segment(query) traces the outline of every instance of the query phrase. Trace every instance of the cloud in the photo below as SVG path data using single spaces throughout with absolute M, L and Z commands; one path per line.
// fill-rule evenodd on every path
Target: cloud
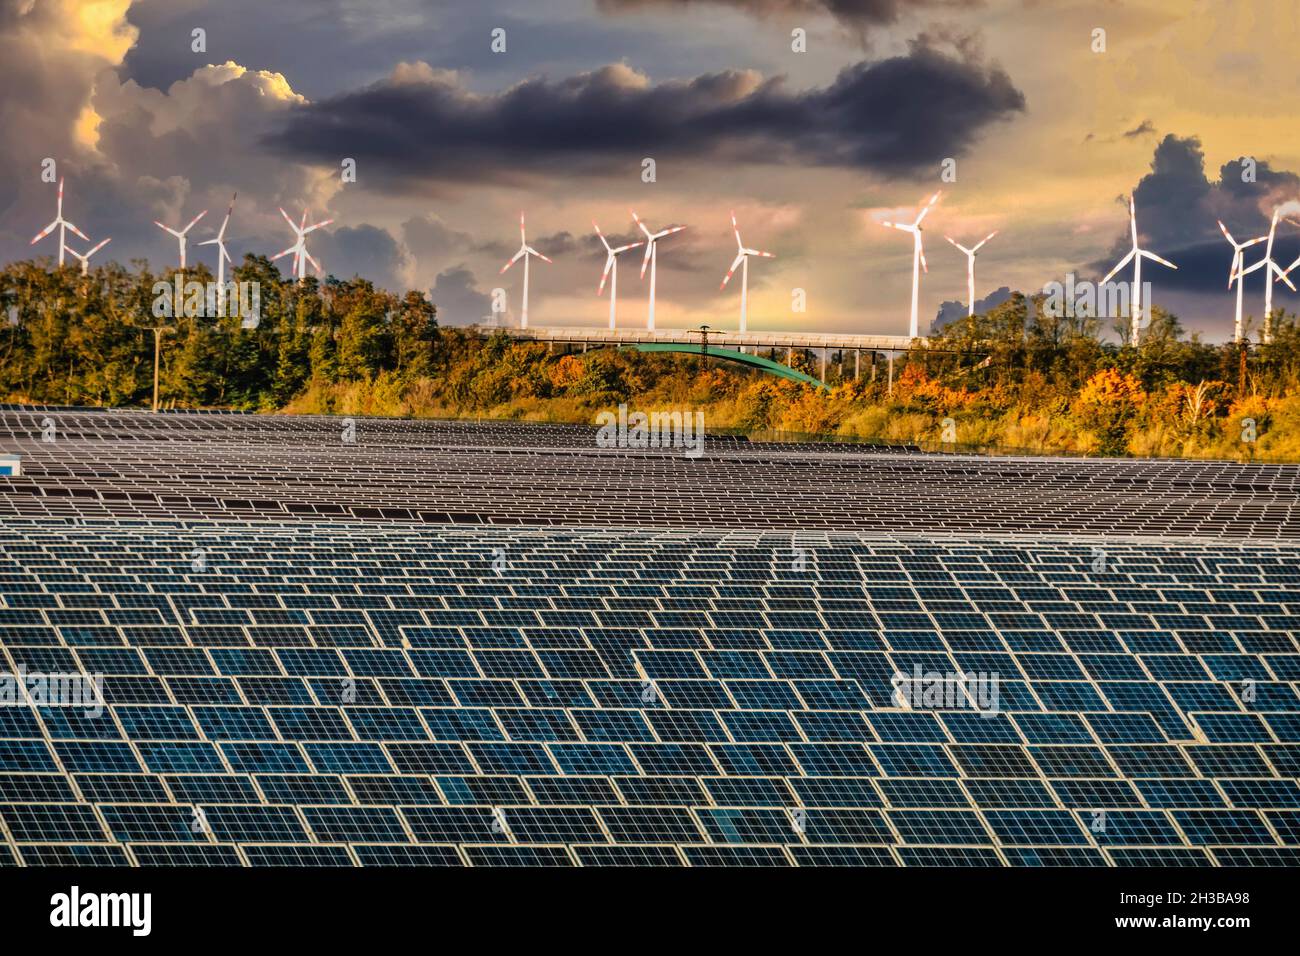
M 888 25 L 897 21 L 906 8 L 975 6 L 979 4 L 952 0 L 912 0 L 908 4 L 901 0 L 597 0 L 598 8 L 610 12 L 623 12 L 657 8 L 680 9 L 709 5 L 730 7 L 760 17 L 784 15 L 792 16 L 828 14 L 845 26 L 859 33 L 872 26 Z
M 342 278 L 358 275 L 371 281 L 377 287 L 399 292 L 404 288 L 403 273 L 407 266 L 407 256 L 395 239 L 386 229 L 367 224 L 344 226 L 318 232 L 308 238 L 308 248 L 321 264 L 323 272 Z M 281 263 L 287 276 L 291 257 L 287 257 Z
M 1124 138 L 1133 139 L 1142 136 L 1155 133 L 1155 128 L 1153 122 L 1149 119 L 1145 119 L 1134 128 L 1124 131 L 1122 135 Z
M 1225 293 L 1232 251 L 1218 230 L 1217 221 L 1221 219 L 1238 241 L 1267 234 L 1273 207 L 1300 197 L 1300 174 L 1274 169 L 1264 160 L 1256 161 L 1253 182 L 1246 181 L 1241 157 L 1222 164 L 1215 180 L 1206 175 L 1203 149 L 1199 138 L 1167 134 L 1154 149 L 1151 171 L 1139 181 L 1133 191 L 1142 246 L 1170 260 L 1179 267 L 1176 273 L 1154 264 L 1143 275 L 1167 294 Z M 1300 254 L 1300 239 L 1295 228 L 1282 223 L 1278 228 L 1273 257 L 1285 268 Z M 1126 221 L 1106 258 L 1090 264 L 1089 269 L 1103 274 L 1130 249 L 1131 243 Z M 1127 214 L 1127 196 L 1121 201 Z
M 949 300 L 942 303 L 931 326 L 931 333 L 937 332 L 946 326 L 967 317 L 967 306 L 965 302 Z M 1003 286 L 981 299 L 975 301 L 975 314 L 981 315 L 1011 299 L 1013 293 L 1010 287 Z
M 274 150 L 298 158 L 336 163 L 339 156 L 357 156 L 359 166 L 380 171 L 379 187 L 392 190 L 487 182 L 522 184 L 561 177 L 639 173 L 642 159 L 706 158 L 753 164 L 796 164 L 853 168 L 904 178 L 926 172 L 944 158 L 963 154 L 989 125 L 1024 111 L 1025 97 L 1001 68 L 985 64 L 970 48 L 947 52 L 922 39 L 907 54 L 846 67 L 830 85 L 800 92 L 788 89 L 783 77 L 765 78 L 755 71 L 732 70 L 657 83 L 626 65 L 616 64 L 557 80 L 533 77 L 497 93 L 472 92 L 459 74 L 419 63 L 399 65 L 386 80 L 362 89 L 292 109 L 284 128 L 264 138 Z
M 457 325 L 467 325 L 479 322 L 490 313 L 490 294 L 479 289 L 474 274 L 462 264 L 439 273 L 430 292 L 430 298 L 436 307 L 439 324 L 444 326 Z

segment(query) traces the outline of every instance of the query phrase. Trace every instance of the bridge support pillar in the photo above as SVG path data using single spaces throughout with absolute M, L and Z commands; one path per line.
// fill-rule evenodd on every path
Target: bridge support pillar
M 888 358 L 888 395 L 892 398 L 892 390 L 894 378 L 894 355 L 891 353 Z
M 826 376 L 827 354 L 828 350 L 823 347 L 820 362 L 820 374 L 819 378 L 825 382 Z
M 793 347 L 789 347 L 787 350 L 787 360 L 786 364 L 791 367 L 793 367 Z
M 854 380 L 857 381 L 860 377 L 860 358 L 861 354 L 860 350 L 854 350 L 855 357 L 854 368 Z
M 584 340 L 582 344 L 582 354 L 586 354 L 588 350 L 588 342 Z

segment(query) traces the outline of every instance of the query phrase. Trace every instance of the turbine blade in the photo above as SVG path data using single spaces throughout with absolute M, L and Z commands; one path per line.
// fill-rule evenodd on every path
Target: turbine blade
M 744 247 L 739 233 L 737 220 L 734 211 L 731 212 L 731 221 L 733 226 L 733 230 L 737 243 L 738 248 L 743 252 Z
M 746 254 L 769 258 L 775 258 L 774 254 L 769 252 L 751 249 L 743 250 Z
M 86 252 L 84 258 L 88 258 L 101 249 L 111 241 L 111 236 L 101 241 Z
M 182 230 L 182 234 L 186 233 L 198 222 L 206 215 L 207 210 L 206 209 L 202 211 Z
M 615 255 L 616 255 L 634 248 L 640 247 L 645 244 L 644 240 L 611 249 L 610 252 Z
M 72 223 L 65 221 L 65 227 L 76 235 L 86 241 L 89 241 L 88 237 Z
M 181 234 L 175 230 L 162 224 L 160 221 L 154 220 L 155 225 L 177 238 L 181 238 Z
M 606 238 L 601 231 L 597 223 L 593 219 L 592 224 L 596 233 L 605 249 L 610 253 L 615 252 L 611 248 Z
M 296 233 L 298 231 L 298 227 L 283 208 L 279 206 L 279 212 L 285 220 Z
M 928 267 L 925 255 L 922 249 L 918 245 L 918 252 L 922 271 L 928 274 Z
M 938 191 L 933 194 L 920 211 L 913 225 L 918 226 L 928 214 L 940 197 L 942 191 Z
M 630 210 L 632 216 L 636 224 L 648 238 L 653 239 L 653 235 L 634 210 Z
M 539 258 L 548 263 L 553 264 L 552 260 L 532 247 L 527 247 L 527 252 Z
M 315 269 L 319 275 L 322 271 L 321 267 L 318 261 L 312 257 L 310 253 L 304 248 L 301 253 L 306 259 Z
M 296 251 L 296 244 L 271 257 L 270 261 L 274 261 L 288 254 Z
M 214 238 L 212 239 L 206 240 L 195 243 L 195 245 L 202 246 L 204 245 L 217 244 L 221 242 L 221 238 Z
M 990 233 L 975 246 L 971 251 L 972 253 L 976 252 L 985 244 L 998 234 L 998 230 L 995 230 Z
M 1101 281 L 1103 284 L 1109 281 L 1118 271 L 1126 266 L 1133 259 L 1137 249 L 1134 249 L 1124 256 Z
M 664 230 L 655 238 L 662 238 L 679 232 L 684 230 L 686 226 L 683 225 L 679 226 L 675 226 Z
M 233 260 L 227 251 L 223 243 L 220 247 L 220 252 L 222 257 L 228 262 L 233 264 Z
M 720 290 L 726 287 L 736 270 L 741 264 L 745 258 L 745 254 L 742 250 L 736 257 L 722 281 L 720 286 Z
M 521 244 L 526 244 L 525 225 L 525 219 L 524 212 L 521 210 L 520 217 L 520 222 Z
M 611 270 L 615 262 L 615 256 L 611 252 L 607 257 L 602 276 L 598 288 L 598 296 L 602 295 L 607 280 Z
M 644 279 L 645 273 L 650 261 L 654 246 L 654 240 L 652 239 L 646 243 L 646 250 L 640 272 L 641 279 Z
M 1132 193 L 1130 196 L 1130 214 L 1131 236 L 1135 250 L 1138 245 L 1138 235 L 1136 223 L 1135 202 L 1135 198 Z
M 1167 267 L 1176 270 L 1178 267 L 1172 263 L 1155 254 L 1142 249 L 1141 254 L 1146 257 Z
M 1281 270 L 1279 266 L 1269 259 L 1270 271 L 1276 273 L 1276 277 L 1273 281 L 1280 281 L 1287 285 L 1293 292 L 1298 290 L 1289 278 L 1288 273 Z
M 1227 229 L 1224 223 L 1220 220 L 1218 220 L 1218 225 L 1226 240 L 1236 248 L 1237 244 L 1235 240 Z
M 33 245 L 48 235 L 58 226 L 60 221 L 57 219 L 47 226 L 32 239 L 30 244 Z
M 334 219 L 329 219 L 313 225 L 304 229 L 303 232 L 304 235 L 334 223 Z

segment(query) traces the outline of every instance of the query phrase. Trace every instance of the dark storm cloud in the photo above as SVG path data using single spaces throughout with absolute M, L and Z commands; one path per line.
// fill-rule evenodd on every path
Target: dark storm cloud
M 439 324 L 445 326 L 461 326 L 480 322 L 490 314 L 490 294 L 478 287 L 474 274 L 462 264 L 438 274 L 430 293 L 430 299 L 436 307 Z
M 728 71 L 654 85 L 625 65 L 613 65 L 559 80 L 532 78 L 498 93 L 484 95 L 466 89 L 457 74 L 405 63 L 385 82 L 293 110 L 285 126 L 265 140 L 275 151 L 335 164 L 342 155 L 356 157 L 361 168 L 380 172 L 379 187 L 397 192 L 415 183 L 522 182 L 537 176 L 610 174 L 639 175 L 642 157 L 655 157 L 660 177 L 670 174 L 672 159 L 711 158 L 756 163 L 793 163 L 858 168 L 894 177 L 933 173 L 933 164 L 965 152 L 988 125 L 1024 110 L 1025 98 L 1002 69 L 986 65 L 971 53 L 950 54 L 920 42 L 908 54 L 845 68 L 829 87 L 791 92 L 780 77 L 765 79 L 749 71 Z
M 390 290 L 401 290 L 404 286 L 401 276 L 407 257 L 392 235 L 385 229 L 367 224 L 328 228 L 308 237 L 308 249 L 321 264 L 324 272 L 343 278 L 358 275 L 371 281 L 378 287 Z M 281 262 L 287 275 L 290 260 L 287 256 Z
M 897 21 L 905 8 L 936 7 L 971 7 L 979 4 L 960 0 L 913 0 L 909 3 L 902 0 L 596 0 L 600 9 L 612 12 L 657 9 L 678 9 L 707 6 L 725 6 L 758 16 L 828 14 L 843 24 L 859 31 L 871 26 L 885 25 Z
M 1133 189 L 1142 246 L 1177 264 L 1177 272 L 1152 263 L 1144 268 L 1144 280 L 1149 279 L 1161 289 L 1171 293 L 1227 295 L 1227 280 L 1233 251 L 1220 232 L 1216 222 L 1221 219 L 1238 242 L 1267 234 L 1273 207 L 1300 197 L 1300 176 L 1292 172 L 1274 169 L 1262 159 L 1255 164 L 1253 183 L 1243 178 L 1245 167 L 1240 158 L 1222 164 L 1214 180 L 1206 175 L 1203 150 L 1199 138 L 1168 135 L 1155 147 L 1151 170 Z M 1300 229 L 1280 222 L 1272 257 L 1285 268 L 1300 255 Z M 1105 273 L 1132 245 L 1126 226 L 1105 258 L 1089 265 L 1091 271 Z M 1256 273 L 1247 279 L 1247 296 L 1253 296 L 1252 283 L 1262 299 L 1262 274 Z M 1262 246 L 1247 251 L 1247 265 L 1259 257 Z M 1288 296 L 1292 294 L 1279 283 L 1274 295 Z M 1288 304 L 1285 298 L 1278 298 L 1278 305 Z M 1121 198 L 1127 212 L 1127 197 Z

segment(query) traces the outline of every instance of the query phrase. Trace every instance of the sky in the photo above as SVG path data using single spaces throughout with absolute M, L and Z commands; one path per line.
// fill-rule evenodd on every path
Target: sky
M 0 0 L 0 262 L 58 253 L 55 238 L 28 245 L 55 212 L 51 167 L 66 181 L 65 215 L 94 241 L 113 237 L 99 257 L 174 267 L 177 242 L 152 223 L 180 226 L 207 208 L 190 242 L 211 238 L 237 190 L 227 241 L 231 255 L 278 253 L 293 241 L 277 209 L 335 222 L 311 235 L 308 247 L 328 273 L 428 292 L 447 325 L 480 321 L 498 287 L 517 318 L 522 274 L 498 271 L 518 247 L 518 214 L 526 211 L 529 243 L 555 261 L 530 270 L 530 325 L 605 326 L 609 302 L 596 294 L 604 259 L 592 221 L 614 239 L 634 241 L 633 208 L 653 227 L 686 225 L 658 250 L 657 327 L 736 327 L 739 284 L 718 287 L 737 251 L 729 217 L 735 211 L 745 245 L 775 253 L 749 269 L 750 328 L 905 334 L 910 306 L 912 239 L 879 223 L 912 218 L 922 199 L 944 192 L 924 224 L 928 271 L 921 279 L 921 325 L 966 299 L 966 259 L 942 237 L 968 245 L 999 229 L 976 261 L 976 299 L 996 302 L 998 290 L 1036 291 L 1068 274 L 1097 279 L 1129 248 L 1128 195 L 1135 196 L 1141 244 L 1180 267 L 1145 266 L 1156 301 L 1213 342 L 1231 336 L 1235 297 L 1226 284 L 1233 255 L 1215 220 L 1240 240 L 1266 234 L 1273 209 L 1291 202 L 1300 222 L 1300 137 L 1296 136 L 1300 7 L 1287 0 L 456 0 Z M 648 296 L 637 249 L 620 261 L 619 325 L 644 327 Z M 1281 222 L 1273 256 L 1284 268 L 1300 256 L 1300 226 Z M 1247 277 L 1246 312 L 1262 314 L 1263 272 Z M 1300 310 L 1300 296 L 1276 284 L 1275 305 Z M 191 245 L 191 258 L 214 265 L 214 248 Z M 355 161 L 356 181 L 344 181 L 344 160 Z

